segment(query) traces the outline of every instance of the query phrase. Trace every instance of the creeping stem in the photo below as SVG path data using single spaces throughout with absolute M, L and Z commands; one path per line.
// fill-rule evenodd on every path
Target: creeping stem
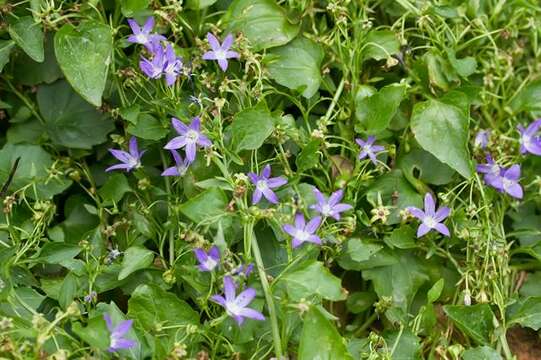
M 255 262 L 258 270 L 259 276 L 265 297 L 267 304 L 271 324 L 274 347 L 277 359 L 282 359 L 283 357 L 280 334 L 273 298 L 266 275 L 258 243 L 253 231 L 254 224 L 254 220 L 250 219 L 245 225 L 245 236 L 248 236 L 252 251 Z

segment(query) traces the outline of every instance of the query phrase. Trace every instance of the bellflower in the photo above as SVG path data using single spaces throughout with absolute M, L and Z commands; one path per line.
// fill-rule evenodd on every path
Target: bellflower
M 436 212 L 434 199 L 430 193 L 426 193 L 424 201 L 424 211 L 415 207 L 408 207 L 408 211 L 414 216 L 422 222 L 417 231 L 417 237 L 419 238 L 423 236 L 433 229 L 446 236 L 450 236 L 449 228 L 441 222 L 449 216 L 450 210 L 448 207 L 440 207 Z
M 108 172 L 114 170 L 120 169 L 124 169 L 129 172 L 130 171 L 141 166 L 141 158 L 145 151 L 139 152 L 137 144 L 137 139 L 132 136 L 129 142 L 129 152 L 121 150 L 113 149 L 109 149 L 110 153 L 122 163 L 118 164 L 109 167 L 104 171 Z
M 211 297 L 211 300 L 224 307 L 228 315 L 233 317 L 239 326 L 243 323 L 245 318 L 250 318 L 256 320 L 265 320 L 263 314 L 256 310 L 247 307 L 256 296 L 256 290 L 253 288 L 247 288 L 236 297 L 236 285 L 232 277 L 226 275 L 223 280 L 224 284 L 225 299 L 223 295 L 215 295 Z
M 505 192 L 515 198 L 519 199 L 523 199 L 523 190 L 519 182 L 521 174 L 521 170 L 520 165 L 516 164 L 507 169 L 502 169 L 501 174 L 493 186 L 501 192 Z
M 171 44 L 169 42 L 166 46 L 164 57 L 164 63 L 163 72 L 165 75 L 166 82 L 169 87 L 174 84 L 176 80 L 179 75 L 183 65 L 181 57 L 177 57 Z
M 541 118 L 531 123 L 526 129 L 522 125 L 517 126 L 520 133 L 520 150 L 521 154 L 529 153 L 541 156 L 541 137 L 537 133 L 541 127 Z
M 234 275 L 242 275 L 247 278 L 248 278 L 253 270 L 254 266 L 251 262 L 250 264 L 246 265 L 242 264 L 237 267 L 232 273 Z
M 220 254 L 219 250 L 217 246 L 212 246 L 207 254 L 203 248 L 198 248 L 194 249 L 195 255 L 199 263 L 198 267 L 200 271 L 205 272 L 213 271 L 220 263 Z
M 207 38 L 212 50 L 205 53 L 202 57 L 205 60 L 217 60 L 220 67 L 223 71 L 226 71 L 228 67 L 228 59 L 233 58 L 240 58 L 240 56 L 237 52 L 229 50 L 233 43 L 233 36 L 230 34 L 227 35 L 222 44 L 220 44 L 217 38 L 212 34 L 208 32 Z
M 156 42 L 153 42 L 147 46 L 149 46 L 152 57 L 150 60 L 142 56 L 139 65 L 142 72 L 148 77 L 152 79 L 157 79 L 161 78 L 164 72 L 165 63 L 166 59 L 164 50 L 161 44 Z
M 359 138 L 355 140 L 357 144 L 361 147 L 361 151 L 359 155 L 359 159 L 362 160 L 368 156 L 373 164 L 377 164 L 376 154 L 386 149 L 380 145 L 374 145 L 375 140 L 376 140 L 375 136 L 369 136 L 366 141 Z
M 148 47 L 152 42 L 160 41 L 165 39 L 165 37 L 159 34 L 150 34 L 153 29 L 155 22 L 153 17 L 148 17 L 143 27 L 140 27 L 134 19 L 128 19 L 128 22 L 133 34 L 128 37 L 128 42 L 141 44 Z
M 271 173 L 271 169 L 270 165 L 266 165 L 263 169 L 260 175 L 250 172 L 247 174 L 251 182 L 255 185 L 255 189 L 252 196 L 252 205 L 258 204 L 262 197 L 263 196 L 270 202 L 274 204 L 278 204 L 278 198 L 272 189 L 285 185 L 288 181 L 283 177 L 278 177 L 270 178 Z
M 321 240 L 315 233 L 321 223 L 321 217 L 316 217 L 312 219 L 306 224 L 304 216 L 302 213 L 297 213 L 295 216 L 295 225 L 287 224 L 282 227 L 284 231 L 293 237 L 292 242 L 292 247 L 295 248 L 299 246 L 305 242 L 310 242 L 321 246 Z
M 175 150 L 174 149 L 169 151 L 171 152 L 175 162 L 175 166 L 170 167 L 166 169 L 162 172 L 161 176 L 184 176 L 186 173 L 190 164 L 192 164 L 187 160 L 189 159 L 183 159 L 181 155 Z
M 328 199 L 316 188 L 313 189 L 314 193 L 318 202 L 318 203 L 309 207 L 319 212 L 322 216 L 327 217 L 332 217 L 337 220 L 340 220 L 340 213 L 348 210 L 352 208 L 350 204 L 339 203 L 343 196 L 344 195 L 343 190 L 339 190 L 331 194 L 331 195 Z
M 200 117 L 194 117 L 190 125 L 186 125 L 176 118 L 172 118 L 172 124 L 174 128 L 180 136 L 174 138 L 166 144 L 164 148 L 169 150 L 183 148 L 184 146 L 186 153 L 186 158 L 190 163 L 194 161 L 196 156 L 196 150 L 198 145 L 202 147 L 210 147 L 212 144 L 210 140 L 200 132 Z
M 104 314 L 104 318 L 106 322 L 107 327 L 110 333 L 110 344 L 108 350 L 110 352 L 115 352 L 122 349 L 128 349 L 136 345 L 136 342 L 133 340 L 124 338 L 124 336 L 131 328 L 133 320 L 127 320 L 123 321 L 115 327 L 113 327 L 112 320 L 109 314 Z
M 490 154 L 486 154 L 486 158 L 487 164 L 478 164 L 476 167 L 477 172 L 480 173 L 485 174 L 484 177 L 485 182 L 489 185 L 498 188 L 502 184 L 500 179 L 502 171 L 502 167 L 495 163 Z
M 474 142 L 474 146 L 477 148 L 485 149 L 488 144 L 490 135 L 490 130 L 479 130 L 476 135 Z

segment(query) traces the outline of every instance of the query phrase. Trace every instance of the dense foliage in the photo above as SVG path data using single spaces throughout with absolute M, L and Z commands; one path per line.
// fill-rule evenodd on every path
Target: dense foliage
M 24 0 L 13 2 L 0 1 L 0 258 L 0 356 L 12 359 L 124 358 L 133 359 L 511 359 L 526 347 L 515 331 L 533 335 L 541 326 L 541 119 L 541 13 L 538 0 L 94 0 L 84 1 Z

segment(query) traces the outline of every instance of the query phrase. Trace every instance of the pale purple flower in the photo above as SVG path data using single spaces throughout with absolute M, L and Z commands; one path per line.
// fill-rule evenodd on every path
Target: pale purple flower
M 161 176 L 184 176 L 186 173 L 191 163 L 187 159 L 183 159 L 182 156 L 175 150 L 173 149 L 169 151 L 171 152 L 175 162 L 175 166 L 170 167 L 166 169 L 162 172 Z
M 203 248 L 198 248 L 194 249 L 195 255 L 199 263 L 198 267 L 200 271 L 204 272 L 208 272 L 212 271 L 219 265 L 220 261 L 220 254 L 219 250 L 217 246 L 212 246 L 207 254 Z
M 127 320 L 123 321 L 115 327 L 113 327 L 112 318 L 107 314 L 103 314 L 104 318 L 106 322 L 107 327 L 110 333 L 110 344 L 108 350 L 110 352 L 115 352 L 124 349 L 128 349 L 136 345 L 136 342 L 133 340 L 124 338 L 125 334 L 130 331 L 133 321 L 134 320 Z
M 261 175 L 251 172 L 247 174 L 250 180 L 255 187 L 252 197 L 252 204 L 258 204 L 263 195 L 270 203 L 277 204 L 279 200 L 275 193 L 271 190 L 273 189 L 287 184 L 287 180 L 283 177 L 278 177 L 270 178 L 271 173 L 271 169 L 270 165 L 266 165 L 262 170 Z
M 172 86 L 175 82 L 180 73 L 183 65 L 181 57 L 177 57 L 171 44 L 167 43 L 165 51 L 163 72 L 165 75 L 166 82 L 168 86 Z
M 474 145 L 477 148 L 485 149 L 488 144 L 490 135 L 490 130 L 479 130 L 475 136 Z
M 368 156 L 373 164 L 377 164 L 376 154 L 386 149 L 380 145 L 374 145 L 375 140 L 376 140 L 375 136 L 368 136 L 367 140 L 365 141 L 359 138 L 355 140 L 357 144 L 361 147 L 361 151 L 359 155 L 359 159 L 362 160 Z
M 256 296 L 256 290 L 253 288 L 247 288 L 236 297 L 236 285 L 232 277 L 226 275 L 223 280 L 225 297 L 221 295 L 214 295 L 210 299 L 224 307 L 228 315 L 234 318 L 239 326 L 243 323 L 245 318 L 248 318 L 256 320 L 265 320 L 263 314 L 256 310 L 247 307 Z
M 152 57 L 150 60 L 142 56 L 139 65 L 142 72 L 148 77 L 152 79 L 157 79 L 161 78 L 164 73 L 164 68 L 166 64 L 165 52 L 161 44 L 156 42 L 148 44 Z
M 477 172 L 484 174 L 484 179 L 487 184 L 494 187 L 498 187 L 501 183 L 500 179 L 503 168 L 494 162 L 490 154 L 487 154 L 486 157 L 487 164 L 478 164 L 476 167 Z
M 287 224 L 282 227 L 284 231 L 293 237 L 292 242 L 292 247 L 295 248 L 299 246 L 305 242 L 310 242 L 321 246 L 321 240 L 315 233 L 321 223 L 321 217 L 316 217 L 312 219 L 306 224 L 304 216 L 302 213 L 297 213 L 295 216 L 295 225 Z
M 152 34 L 151 32 L 153 29 L 155 23 L 153 17 L 148 17 L 143 27 L 140 27 L 134 19 L 128 19 L 128 22 L 133 34 L 128 37 L 128 42 L 141 44 L 147 47 L 149 47 L 151 43 L 163 40 L 165 40 L 165 37 L 161 35 L 156 33 Z
M 91 292 L 84 296 L 84 301 L 88 303 L 94 302 L 97 298 L 97 294 L 96 291 L 91 291 Z
M 520 165 L 516 164 L 507 169 L 502 169 L 501 174 L 498 178 L 493 186 L 501 192 L 505 192 L 515 198 L 519 199 L 523 199 L 523 190 L 519 182 L 521 174 L 521 170 Z
M 351 209 L 353 207 L 351 205 L 343 203 L 339 203 L 342 198 L 344 194 L 343 190 L 339 190 L 331 194 L 331 195 L 328 199 L 316 188 L 313 189 L 314 193 L 318 202 L 310 207 L 310 208 L 315 210 L 325 217 L 332 217 L 337 220 L 340 220 L 340 213 Z
M 233 43 L 233 37 L 230 33 L 226 36 L 222 44 L 220 44 L 217 38 L 212 34 L 208 32 L 207 38 L 212 50 L 205 53 L 202 57 L 205 60 L 217 60 L 220 67 L 223 71 L 226 71 L 228 66 L 228 59 L 233 58 L 240 58 L 240 56 L 237 52 L 229 50 Z
M 436 212 L 434 199 L 430 193 L 426 193 L 424 201 L 424 211 L 415 207 L 408 207 L 408 211 L 414 216 L 422 222 L 417 231 L 417 237 L 419 238 L 423 236 L 433 229 L 446 236 L 450 236 L 449 228 L 441 222 L 449 216 L 450 210 L 448 207 L 440 207 Z
M 129 172 L 130 171 L 141 166 L 141 158 L 145 151 L 139 152 L 137 144 L 137 139 L 132 136 L 129 142 L 129 152 L 121 150 L 113 149 L 109 149 L 110 153 L 117 159 L 123 163 L 119 164 L 116 164 L 107 168 L 105 171 L 107 172 L 119 169 L 123 169 Z
M 517 126 L 520 133 L 520 151 L 522 155 L 528 152 L 532 154 L 541 156 L 541 137 L 537 134 L 541 126 L 541 118 L 531 123 L 526 129 L 522 125 Z
M 234 275 L 242 275 L 247 278 L 248 278 L 253 270 L 254 266 L 251 262 L 250 264 L 246 265 L 241 264 L 231 273 Z
M 190 125 L 186 125 L 176 118 L 172 118 L 172 124 L 174 128 L 180 136 L 174 138 L 166 144 L 164 148 L 170 150 L 174 149 L 185 148 L 187 161 L 192 162 L 195 160 L 197 146 L 206 147 L 210 147 L 212 144 L 210 140 L 200 132 L 200 117 L 194 117 Z

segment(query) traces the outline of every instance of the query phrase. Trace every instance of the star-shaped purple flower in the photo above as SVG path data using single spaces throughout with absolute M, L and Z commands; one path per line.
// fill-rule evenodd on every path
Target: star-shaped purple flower
M 185 148 L 187 161 L 192 162 L 195 160 L 197 146 L 206 147 L 210 147 L 212 144 L 210 140 L 200 132 L 200 117 L 194 117 L 190 125 L 186 125 L 176 118 L 172 118 L 172 124 L 174 128 L 180 136 L 174 138 L 166 144 L 164 148 L 170 150 L 182 148 Z
M 165 53 L 163 48 L 161 44 L 157 42 L 151 42 L 148 46 L 152 55 L 152 59 L 148 59 L 142 56 L 139 65 L 142 72 L 148 77 L 152 79 L 157 79 L 161 78 L 164 72 L 165 62 Z
M 254 267 L 253 263 L 251 263 L 246 265 L 244 264 L 239 265 L 232 273 L 234 275 L 242 275 L 247 278 L 249 277 L 252 272 Z
M 478 164 L 476 167 L 477 172 L 484 174 L 484 179 L 487 184 L 494 187 L 498 187 L 501 182 L 500 177 L 501 177 L 502 167 L 495 163 L 493 159 L 490 154 L 487 154 L 486 157 L 487 164 Z
M 302 213 L 297 213 L 295 216 L 295 225 L 287 224 L 282 227 L 285 232 L 293 237 L 292 242 L 292 247 L 295 248 L 299 246 L 305 242 L 310 242 L 321 246 L 321 240 L 315 233 L 320 225 L 322 219 L 318 216 L 312 219 L 306 224 L 304 216 Z
M 526 129 L 522 125 L 517 126 L 520 133 L 520 151 L 522 155 L 528 152 L 532 154 L 541 156 L 541 137 L 537 134 L 541 126 L 541 118 L 531 123 Z
M 205 60 L 217 60 L 220 67 L 223 71 L 226 71 L 228 67 L 228 59 L 233 58 L 240 58 L 240 56 L 237 52 L 229 50 L 233 43 L 233 37 L 230 33 L 226 36 L 222 44 L 220 44 L 217 38 L 212 34 L 208 32 L 207 38 L 212 50 L 205 53 L 202 57 Z
M 283 177 L 278 177 L 270 178 L 271 173 L 271 169 L 270 165 L 266 165 L 263 169 L 260 176 L 256 173 L 250 172 L 247 174 L 250 180 L 255 187 L 252 197 L 252 205 L 258 204 L 261 199 L 263 195 L 270 203 L 276 204 L 279 202 L 278 198 L 272 190 L 273 189 L 287 184 L 287 180 Z
M 187 160 L 189 159 L 183 159 L 181 155 L 175 150 L 174 149 L 169 151 L 171 152 L 175 162 L 175 166 L 170 167 L 166 169 L 162 172 L 161 176 L 184 176 L 186 173 L 190 164 L 192 164 Z
M 151 32 L 153 29 L 155 22 L 153 17 L 148 17 L 145 23 L 142 28 L 140 27 L 134 19 L 128 19 L 128 22 L 133 34 L 128 37 L 128 42 L 141 44 L 148 47 L 151 43 L 160 41 L 165 39 L 165 37 L 161 35 L 156 33 L 152 34 Z
M 199 263 L 198 267 L 200 271 L 204 272 L 208 272 L 212 271 L 219 265 L 220 261 L 220 254 L 219 250 L 217 246 L 212 246 L 207 254 L 203 248 L 198 248 L 194 249 L 195 255 Z
M 490 130 L 479 130 L 475 136 L 474 145 L 477 148 L 485 149 L 488 144 L 490 135 Z
M 365 141 L 359 138 L 355 140 L 357 144 L 361 147 L 361 151 L 359 155 L 359 159 L 362 160 L 368 156 L 371 160 L 373 164 L 377 164 L 376 154 L 384 150 L 384 146 L 378 145 L 374 145 L 375 140 L 376 140 L 375 136 L 368 136 L 367 140 Z
M 115 327 L 113 327 L 112 318 L 107 314 L 103 314 L 108 329 L 110 333 L 110 343 L 108 351 L 112 353 L 123 349 L 128 349 L 136 345 L 136 342 L 133 340 L 124 338 L 124 336 L 131 328 L 133 320 L 127 320 L 123 321 Z
M 315 187 L 313 191 L 318 202 L 318 203 L 310 206 L 310 208 L 315 210 L 319 212 L 323 217 L 332 217 L 337 220 L 340 220 L 340 213 L 348 210 L 352 208 L 352 206 L 348 204 L 343 203 L 339 203 L 343 197 L 344 193 L 341 189 L 331 194 L 331 195 L 328 199 Z
M 121 150 L 113 149 L 109 149 L 110 153 L 117 159 L 123 163 L 119 164 L 116 164 L 107 168 L 105 171 L 107 172 L 119 169 L 123 169 L 129 172 L 130 171 L 141 166 L 141 158 L 145 151 L 139 152 L 136 138 L 132 136 L 129 142 L 129 152 Z
M 441 222 L 449 216 L 450 210 L 448 207 L 441 207 L 436 212 L 434 199 L 430 193 L 426 193 L 424 201 L 424 211 L 415 207 L 408 207 L 408 211 L 414 216 L 422 222 L 417 231 L 417 237 L 419 238 L 423 236 L 433 229 L 448 237 L 450 236 L 449 228 Z
M 493 186 L 501 192 L 505 192 L 515 198 L 519 199 L 523 199 L 523 190 L 519 182 L 521 174 L 521 170 L 520 165 L 516 164 L 507 169 L 502 169 L 501 174 L 495 181 L 495 183 Z
M 210 299 L 224 307 L 228 315 L 233 317 L 239 326 L 243 323 L 245 318 L 248 318 L 256 320 L 265 320 L 263 314 L 256 310 L 247 307 L 256 296 L 256 290 L 253 288 L 247 288 L 236 297 L 236 285 L 232 277 L 226 275 L 223 280 L 224 284 L 225 299 L 222 295 L 214 295 Z
M 180 73 L 183 65 L 181 57 L 177 57 L 171 44 L 167 43 L 165 51 L 163 72 L 165 75 L 166 82 L 168 86 L 172 86 L 175 82 Z

